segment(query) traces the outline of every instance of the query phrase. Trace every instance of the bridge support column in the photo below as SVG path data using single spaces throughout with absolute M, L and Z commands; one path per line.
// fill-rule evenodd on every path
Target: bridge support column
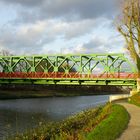
M 138 93 L 139 91 L 140 93 L 140 78 L 137 78 L 137 83 L 136 87 L 133 88 L 130 92 L 130 96 L 132 96 Z
M 140 92 L 140 78 L 137 78 L 137 92 Z
M 109 102 L 112 102 L 117 100 L 126 99 L 130 97 L 132 95 L 128 94 L 121 94 L 117 95 L 110 95 L 109 98 Z

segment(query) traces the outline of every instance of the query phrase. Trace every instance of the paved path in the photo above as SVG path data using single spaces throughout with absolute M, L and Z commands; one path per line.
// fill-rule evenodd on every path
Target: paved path
M 140 140 L 140 107 L 138 107 L 134 105 L 127 103 L 118 103 L 124 106 L 126 108 L 130 115 L 131 116 L 130 121 L 128 125 L 128 127 L 123 133 L 117 140 Z

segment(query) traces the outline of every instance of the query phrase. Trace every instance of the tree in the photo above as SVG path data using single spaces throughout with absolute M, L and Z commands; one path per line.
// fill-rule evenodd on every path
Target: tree
M 138 70 L 139 76 L 140 78 L 140 0 L 124 0 L 121 9 L 122 7 L 122 12 L 121 16 L 119 20 L 119 24 L 117 24 L 118 31 L 122 34 L 125 39 L 128 51 L 129 51 L 130 55 L 134 61 L 136 65 Z
M 1 49 L 0 52 L 0 56 L 11 56 L 12 55 L 9 51 L 5 49 Z
M 62 66 L 59 67 L 58 71 L 61 72 L 65 72 L 65 70 L 68 70 L 70 72 L 76 72 L 76 68 L 70 64 L 65 62 Z
M 119 21 L 120 21 L 118 25 L 118 31 L 122 34 L 125 39 L 128 51 L 129 51 L 130 55 L 134 61 L 137 67 L 138 73 L 137 86 L 137 90 L 139 93 L 140 89 L 140 0 L 123 0 L 122 9 L 122 13 L 121 17 Z
M 0 56 L 11 56 L 12 55 L 8 50 L 0 48 Z M 2 63 L 0 63 L 0 72 L 7 72 L 8 70 L 8 68 L 6 64 Z M 9 62 L 10 61 L 5 62 L 8 64 Z

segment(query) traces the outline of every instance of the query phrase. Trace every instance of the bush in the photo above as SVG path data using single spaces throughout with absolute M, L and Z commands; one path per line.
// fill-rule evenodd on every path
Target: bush
M 28 131 L 22 134 L 18 134 L 14 137 L 13 138 L 9 137 L 8 138 L 7 140 L 79 140 L 77 139 L 82 140 L 82 138 L 84 139 L 86 134 L 88 133 L 104 119 L 111 113 L 111 104 L 105 104 L 107 105 L 103 106 L 93 109 L 89 109 L 81 112 L 76 115 L 70 117 L 61 122 L 58 123 L 42 124 L 35 129 L 31 130 Z
M 22 134 L 17 134 L 14 138 L 8 137 L 7 140 L 115 140 L 122 132 L 127 126 L 127 125 L 129 121 L 129 115 L 125 108 L 119 105 L 112 105 L 108 103 L 108 104 L 105 105 L 94 109 L 89 109 L 78 114 L 70 117 L 62 121 L 62 122 L 46 124 L 40 124 L 36 129 L 30 130 Z

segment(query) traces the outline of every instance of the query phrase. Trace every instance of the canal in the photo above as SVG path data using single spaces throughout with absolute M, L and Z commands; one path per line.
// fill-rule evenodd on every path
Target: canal
M 99 96 L 86 96 L 66 97 L 54 97 L 44 98 L 24 99 L 3 100 L 0 100 L 0 139 L 1 139 L 8 135 L 14 134 L 17 132 L 22 132 L 28 129 L 36 127 L 40 123 L 54 121 L 59 121 L 82 110 L 93 107 L 103 104 L 108 101 L 109 96 L 107 95 L 101 95 Z

